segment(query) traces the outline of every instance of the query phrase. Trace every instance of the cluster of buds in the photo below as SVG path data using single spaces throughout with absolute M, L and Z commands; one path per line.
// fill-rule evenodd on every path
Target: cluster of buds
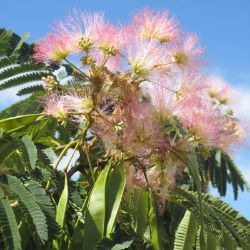
M 197 36 L 192 34 L 185 35 L 179 28 L 175 19 L 169 16 L 168 12 L 152 12 L 147 9 L 134 16 L 131 23 L 122 27 L 117 27 L 105 21 L 102 15 L 97 13 L 92 15 L 79 12 L 75 12 L 73 17 L 68 17 L 65 22 L 60 21 L 55 28 L 55 32 L 39 42 L 35 48 L 35 59 L 48 61 L 63 60 L 69 55 L 78 55 L 81 59 L 80 67 L 74 66 L 77 79 L 83 82 L 77 87 L 64 87 L 62 91 L 55 90 L 56 82 L 54 78 L 50 76 L 44 79 L 46 87 L 50 92 L 44 99 L 45 113 L 63 122 L 70 120 L 78 126 L 83 120 L 87 121 L 90 130 L 103 143 L 108 154 L 116 154 L 121 151 L 126 155 L 126 161 L 127 183 L 145 187 L 144 175 L 148 175 L 148 182 L 163 201 L 168 190 L 174 185 L 176 176 L 184 166 L 176 154 L 189 154 L 196 151 L 189 148 L 203 149 L 205 154 L 215 148 L 230 150 L 231 146 L 240 142 L 240 132 L 237 119 L 233 117 L 233 112 L 228 106 L 226 113 L 224 107 L 228 105 L 233 92 L 225 82 L 217 78 L 207 76 L 203 71 L 204 61 L 201 57 L 204 51 L 199 45 Z
M 48 77 L 43 77 L 42 80 L 44 83 L 45 89 L 47 90 L 51 90 L 56 89 L 57 85 L 57 82 L 54 76 L 46 76 Z

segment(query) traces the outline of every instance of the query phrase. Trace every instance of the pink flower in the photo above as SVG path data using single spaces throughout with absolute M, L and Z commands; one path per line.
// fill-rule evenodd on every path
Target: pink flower
M 198 44 L 198 37 L 194 35 L 189 35 L 182 45 L 174 46 L 170 49 L 170 55 L 172 59 L 172 62 L 181 67 L 190 67 L 191 69 L 196 68 L 200 66 L 202 62 L 198 56 L 202 54 L 204 52 L 203 49 L 199 48 L 197 44 Z
M 172 42 L 177 40 L 180 32 L 179 31 L 177 27 L 177 23 L 174 18 L 170 18 L 167 10 L 166 10 L 162 12 L 158 11 L 159 12 L 151 12 L 147 7 L 144 11 L 135 15 L 132 21 L 131 30 L 132 32 L 134 29 L 134 33 L 140 33 L 138 34 L 142 39 L 156 40 L 162 43 L 167 42 Z
M 96 42 L 98 46 L 98 48 L 106 54 L 113 56 L 117 54 L 116 53 L 124 47 L 125 43 L 125 42 L 122 36 L 121 30 L 114 26 L 110 24 L 104 24 L 101 29 L 97 30 L 96 37 Z
M 192 72 L 186 72 L 179 73 L 176 76 L 172 75 L 164 77 L 159 78 L 158 81 L 152 84 L 147 88 L 143 86 L 143 90 L 151 97 L 152 104 L 154 105 L 158 120 L 164 120 L 168 119 L 173 116 L 179 115 L 184 111 L 182 110 L 188 108 L 192 109 L 201 105 L 205 101 L 202 99 L 208 99 L 207 96 L 208 82 L 205 76 Z
M 176 179 L 180 176 L 183 169 L 183 164 L 169 158 L 166 162 L 161 165 L 163 166 L 154 166 L 146 169 L 146 173 L 149 184 L 152 189 L 155 193 L 159 200 L 158 211 L 161 215 L 165 212 L 166 206 L 167 196 L 170 190 L 174 187 L 176 183 Z M 130 171 L 126 170 L 129 176 L 127 179 L 127 184 L 128 188 L 131 188 L 132 184 L 136 185 L 146 190 L 148 184 L 146 180 L 145 176 L 142 170 L 135 171 L 131 165 Z
M 62 100 L 64 104 L 64 106 L 68 111 L 70 115 L 70 119 L 75 122 L 78 123 L 79 123 L 84 119 L 86 114 L 93 108 L 93 102 L 92 98 L 89 94 L 87 90 L 83 93 L 72 92 L 68 94 L 61 97 Z
M 65 106 L 62 96 L 56 93 L 52 93 L 43 98 L 44 108 L 44 113 L 49 116 L 53 116 L 54 117 L 60 121 L 64 121 L 68 120 L 68 110 Z
M 121 65 L 122 59 L 121 55 L 119 54 L 118 53 L 112 56 L 108 56 L 98 49 L 94 49 L 96 50 L 92 50 L 90 53 L 91 58 L 93 58 L 96 64 L 96 66 L 101 67 L 105 67 L 109 70 L 113 72 L 116 72 L 120 70 L 121 69 Z
M 227 104 L 235 101 L 234 99 L 237 95 L 236 91 L 230 87 L 228 83 L 224 80 L 218 77 L 210 77 L 210 87 L 208 90 L 208 94 L 212 99 L 213 101 L 217 101 L 221 104 L 227 105 Z
M 166 54 L 162 48 L 158 47 L 157 48 L 153 42 L 148 42 L 140 40 L 136 40 L 135 42 L 128 45 L 128 62 L 133 72 L 139 76 L 146 79 L 149 79 L 153 77 L 157 74 L 165 73 L 169 72 L 169 65 Z
M 72 38 L 73 41 L 74 39 L 75 46 L 75 50 L 78 51 L 89 51 L 97 40 L 97 33 L 104 28 L 106 24 L 105 25 L 104 17 L 102 13 L 95 13 L 91 14 L 80 11 L 74 10 L 71 16 L 68 16 L 65 21 L 66 22 L 61 21 L 57 23 L 54 30 L 60 34 L 62 35 L 65 34 L 69 34 Z
M 191 109 L 189 108 L 183 109 L 181 114 L 180 119 L 184 127 L 186 127 L 194 136 L 196 141 L 203 144 L 220 148 L 224 150 L 228 150 L 230 145 L 237 145 L 240 140 L 240 131 L 237 126 L 237 121 L 229 116 L 222 114 L 219 109 L 215 108 L 209 103 L 204 103 L 202 106 Z
M 65 22 L 61 21 L 57 23 L 54 29 L 56 33 L 63 36 L 66 34 L 71 37 L 75 44 L 75 50 L 80 52 L 83 51 L 88 51 L 95 48 L 98 48 L 105 53 L 110 55 L 114 55 L 117 51 L 121 49 L 124 43 L 121 37 L 121 31 L 110 23 L 105 22 L 103 14 L 99 13 L 90 14 L 79 11 L 74 10 L 72 15 L 66 18 Z
M 59 61 L 66 58 L 69 54 L 71 54 L 74 49 L 74 44 L 71 38 L 72 37 L 66 34 L 62 35 L 60 35 L 48 34 L 45 38 L 41 40 L 35 45 L 34 52 L 34 58 L 36 62 L 49 60 L 54 61 Z
M 144 165 L 150 165 L 152 155 L 159 152 L 164 151 L 169 147 L 170 143 L 167 137 L 164 136 L 160 127 L 155 118 L 153 108 L 151 104 L 142 100 L 141 101 L 139 96 L 135 97 L 127 97 L 124 103 L 124 124 L 122 146 L 124 148 L 133 155 L 140 159 L 141 163 Z

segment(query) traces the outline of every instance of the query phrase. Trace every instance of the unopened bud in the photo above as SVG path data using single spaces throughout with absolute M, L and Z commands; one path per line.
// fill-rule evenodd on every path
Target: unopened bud
M 117 53 L 117 48 L 116 50 L 113 46 L 109 46 L 108 44 L 103 44 L 99 46 L 99 49 L 105 54 L 109 56 L 115 56 Z
M 85 37 L 81 37 L 78 42 L 78 48 L 80 51 L 84 51 L 88 52 L 91 48 L 93 44 L 91 40 L 90 39 Z
M 43 77 L 42 80 L 43 80 L 45 85 L 45 89 L 50 90 L 51 90 L 55 89 L 57 84 L 56 85 L 56 80 L 54 76 L 46 76 L 48 77 Z
M 178 52 L 174 52 L 176 53 L 172 54 L 172 61 L 178 65 L 183 66 L 187 66 L 188 64 L 189 59 L 186 53 L 180 51 Z

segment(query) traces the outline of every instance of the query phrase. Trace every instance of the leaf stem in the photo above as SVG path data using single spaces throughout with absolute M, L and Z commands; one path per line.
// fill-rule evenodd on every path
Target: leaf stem
M 85 76 L 83 77 L 85 77 L 89 80 L 90 80 L 89 76 L 75 65 L 72 63 L 66 58 L 64 60 L 77 71 L 83 75 Z
M 68 143 L 64 148 L 60 154 L 53 168 L 54 173 L 55 172 L 59 164 L 67 150 L 76 143 L 77 143 L 77 141 L 73 141 L 69 143 Z M 45 188 L 46 191 L 48 191 L 50 185 L 52 180 L 52 177 L 50 177 Z
M 94 184 L 95 182 L 95 180 L 93 168 L 90 158 L 89 152 L 89 148 L 87 144 L 85 143 L 84 147 L 85 151 L 85 152 L 87 159 L 91 174 L 93 181 Z
M 79 145 L 80 141 L 79 139 L 78 141 L 71 156 L 68 161 L 65 167 L 64 168 L 64 172 L 66 173 L 71 162 L 73 158 L 73 156 L 74 156 L 77 149 Z

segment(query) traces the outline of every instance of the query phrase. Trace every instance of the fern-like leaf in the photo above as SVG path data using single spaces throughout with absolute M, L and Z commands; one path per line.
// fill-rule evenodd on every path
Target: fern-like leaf
M 18 225 L 16 221 L 15 215 L 11 207 L 8 199 L 6 198 L 0 198 L 0 229 L 2 233 L 6 249 L 11 250 L 21 250 L 21 240 L 20 235 L 18 229 Z
M 16 76 L 10 79 L 5 80 L 1 85 L 0 83 L 0 90 L 4 90 L 13 87 L 28 83 L 36 81 L 41 81 L 42 77 L 44 77 L 48 76 L 48 73 L 42 72 L 31 72 L 33 73 L 23 74 L 25 75 Z
M 178 204 L 184 207 L 194 214 L 200 225 L 204 224 L 209 234 L 216 243 L 219 246 L 223 245 L 224 238 L 222 234 L 226 233 L 228 237 L 232 238 L 240 246 L 246 247 L 250 248 L 250 222 L 243 217 L 228 204 L 218 199 L 212 197 L 206 194 L 203 194 L 202 205 L 202 213 L 197 192 L 189 191 L 179 187 L 176 187 L 174 191 L 170 193 L 169 199 L 173 202 Z
M 1 81 L 18 74 L 31 72 L 37 70 L 39 70 L 39 67 L 35 65 L 31 64 L 13 64 L 13 66 L 2 70 L 0 73 L 0 81 Z
M 11 59 L 6 57 L 2 57 L 1 59 L 0 57 L 0 67 L 1 71 L 3 67 L 4 68 L 13 64 L 12 60 Z
M 26 136 L 23 136 L 20 142 L 21 146 L 21 148 L 23 156 L 24 162 L 28 165 L 33 169 L 36 167 L 37 155 L 37 149 L 35 145 L 31 139 L 28 135 L 24 135 Z
M 12 192 L 19 198 L 21 203 L 23 206 L 23 210 L 26 216 L 27 215 L 31 219 L 34 226 L 37 234 L 41 241 L 44 242 L 48 239 L 48 229 L 45 216 L 41 209 L 37 203 L 35 198 L 33 194 L 26 189 L 21 181 L 17 178 L 11 175 L 7 176 L 8 185 L 11 191 Z
M 196 235 L 198 229 L 198 225 L 195 216 L 187 210 L 176 232 L 176 236 L 174 244 L 174 250 L 192 250 L 195 243 Z
M 39 85 L 34 85 L 29 87 L 23 88 L 17 92 L 17 96 L 21 96 L 29 94 L 31 94 L 44 91 L 44 88 L 42 84 L 37 84 Z

